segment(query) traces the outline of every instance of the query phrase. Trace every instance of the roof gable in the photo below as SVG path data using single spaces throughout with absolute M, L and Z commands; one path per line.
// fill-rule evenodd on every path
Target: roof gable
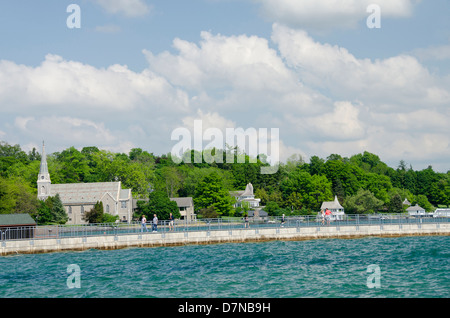
M 26 225 L 28 226 L 32 225 L 36 225 L 36 223 L 32 217 L 28 214 L 26 213 L 22 213 L 24 214 L 0 214 L 0 226 Z

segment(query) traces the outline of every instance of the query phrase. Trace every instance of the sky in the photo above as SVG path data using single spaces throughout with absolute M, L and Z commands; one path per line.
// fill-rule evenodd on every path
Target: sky
M 93 146 L 110 151 L 127 153 L 133 148 L 140 148 L 158 155 L 168 153 L 180 142 L 171 135 L 179 128 L 191 131 L 194 148 L 194 120 L 201 120 L 203 134 L 209 128 L 226 133 L 227 129 L 255 129 L 263 139 L 263 130 L 279 129 L 279 138 L 271 140 L 278 150 L 280 162 L 299 153 L 307 163 L 312 156 L 327 158 L 331 153 L 347 157 L 366 151 L 376 154 L 391 167 L 396 168 L 402 159 L 417 171 L 432 166 L 435 171 L 446 172 L 450 169 L 450 2 L 446 0 L 101 0 L 16 0 L 0 2 L 0 140 L 21 146 L 23 150 L 40 149 L 44 139 L 47 153 L 61 151 L 72 146 L 78 149 Z M 211 140 L 200 134 L 201 148 L 205 148 Z

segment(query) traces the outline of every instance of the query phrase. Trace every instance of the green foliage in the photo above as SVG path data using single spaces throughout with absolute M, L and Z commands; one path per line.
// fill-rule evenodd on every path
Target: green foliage
M 232 210 L 233 204 L 233 200 L 226 188 L 224 186 L 218 174 L 214 172 L 204 177 L 202 181 L 198 185 L 194 198 L 194 204 L 196 209 L 205 209 L 213 207 L 215 212 L 220 216 L 229 216 Z
M 391 199 L 388 206 L 388 212 L 395 213 L 402 213 L 403 211 L 403 205 L 402 203 L 403 201 L 401 197 L 397 192 Z
M 138 201 L 138 213 L 137 217 L 141 217 L 143 214 L 147 216 L 147 220 L 153 217 L 153 213 L 157 215 L 158 219 L 166 220 L 169 219 L 169 214 L 172 213 L 175 218 L 180 218 L 180 213 L 178 208 L 176 202 L 170 200 L 168 196 L 165 191 L 153 191 L 149 196 L 149 202 Z
M 38 200 L 37 209 L 31 213 L 32 217 L 36 220 L 39 225 L 46 224 L 64 224 L 68 221 L 68 217 L 60 198 L 58 194 L 57 195 L 48 197 L 45 201 Z
M 286 179 L 281 182 L 280 189 L 283 194 L 283 199 L 284 201 L 283 206 L 292 209 L 298 209 L 305 208 L 309 210 L 318 210 L 323 201 L 329 201 L 333 198 L 332 185 L 328 180 L 326 176 L 318 175 L 311 175 L 307 172 L 303 171 L 295 171 L 290 173 Z
M 85 213 L 83 219 L 87 222 L 92 224 L 97 223 L 103 223 L 104 221 L 104 212 L 103 203 L 98 201 L 97 201 L 93 208 L 89 211 Z
M 53 197 L 50 197 L 46 200 L 49 201 L 48 205 L 51 206 L 51 211 L 52 221 L 59 224 L 65 224 L 68 220 L 68 216 L 65 210 L 61 200 L 59 194 L 57 194 Z
M 332 200 L 335 194 L 348 213 L 363 213 L 376 211 L 397 212 L 405 211 L 400 202 L 406 198 L 413 204 L 419 204 L 429 212 L 439 205 L 450 206 L 450 173 L 436 173 L 431 166 L 419 171 L 413 170 L 412 166 L 402 160 L 396 168 L 389 167 L 376 155 L 366 151 L 347 158 L 334 153 L 324 159 L 313 155 L 308 163 L 299 155 L 292 155 L 285 164 L 280 164 L 277 173 L 264 175 L 260 173 L 260 168 L 265 165 L 263 156 L 258 157 L 255 163 L 250 163 L 251 158 L 238 148 L 230 148 L 225 151 L 214 149 L 202 152 L 191 150 L 182 155 L 191 159 L 191 163 L 174 164 L 170 155 L 156 156 L 140 148 L 132 148 L 128 154 L 106 151 L 94 147 L 85 147 L 80 151 L 73 147 L 46 156 L 52 183 L 97 182 L 121 181 L 123 188 L 131 188 L 134 197 L 147 198 L 152 193 L 164 193 L 166 204 L 169 197 L 193 197 L 196 211 L 205 215 L 232 216 L 235 212 L 229 191 L 243 190 L 248 183 L 252 183 L 257 197 L 270 215 L 288 215 L 317 212 L 322 202 Z M 19 146 L 0 141 L 0 213 L 28 213 L 37 218 L 39 223 L 64 222 L 62 210 L 57 211 L 36 199 L 36 180 L 41 158 L 36 149 L 26 153 Z M 211 155 L 217 159 L 221 157 L 223 162 L 211 162 Z M 158 217 L 163 219 L 167 213 L 157 211 Z M 234 163 L 227 163 L 227 156 L 234 159 Z M 194 161 L 202 158 L 199 164 Z M 165 211 L 171 208 L 161 207 Z
M 366 214 L 375 213 L 379 211 L 383 205 L 383 201 L 376 198 L 370 190 L 359 189 L 355 195 L 351 196 L 344 202 L 344 206 L 346 213 L 351 214 L 359 214 L 363 213 Z

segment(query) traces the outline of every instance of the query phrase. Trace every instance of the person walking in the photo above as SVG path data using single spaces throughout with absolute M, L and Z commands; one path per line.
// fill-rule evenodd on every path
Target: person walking
M 174 217 L 172 213 L 170 213 L 169 218 L 169 231 L 173 231 L 174 229 Z
M 248 214 L 246 214 L 244 218 L 244 226 L 245 228 L 249 228 L 249 221 Z
M 324 225 L 325 219 L 325 214 L 324 210 L 321 210 L 321 224 Z
M 154 214 L 152 228 L 153 232 L 157 232 L 157 229 L 158 219 L 156 215 L 157 214 Z
M 325 213 L 325 217 L 327 221 L 327 225 L 330 225 L 331 213 L 331 211 L 327 208 Z
M 141 224 L 141 232 L 143 232 L 144 228 L 148 233 L 148 230 L 146 226 L 146 222 L 147 222 L 145 215 L 142 215 Z

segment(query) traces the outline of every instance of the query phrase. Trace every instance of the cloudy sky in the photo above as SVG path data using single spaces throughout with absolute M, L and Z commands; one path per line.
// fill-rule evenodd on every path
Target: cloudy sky
M 78 148 L 93 146 L 117 152 L 127 152 L 135 146 L 156 154 L 169 153 L 177 142 L 170 139 L 172 132 L 180 126 L 191 130 L 195 119 L 202 119 L 203 128 L 218 128 L 225 133 L 226 128 L 279 128 L 280 160 L 300 153 L 307 161 L 313 154 L 324 158 L 333 153 L 348 156 L 366 151 L 377 154 L 394 169 L 402 159 L 418 171 L 432 165 L 435 170 L 445 172 L 450 168 L 450 2 L 446 0 L 72 0 L 16 0 L 0 2 L 0 140 L 19 145 L 27 151 L 45 142 L 48 152 L 60 151 L 71 146 Z M 72 3 L 80 7 L 79 19 L 66 10 Z M 72 23 L 79 22 L 79 28 L 68 28 L 68 17 Z M 380 23 L 379 28 L 369 28 L 367 21 Z M 373 9 L 373 3 L 380 9 L 380 20 Z

